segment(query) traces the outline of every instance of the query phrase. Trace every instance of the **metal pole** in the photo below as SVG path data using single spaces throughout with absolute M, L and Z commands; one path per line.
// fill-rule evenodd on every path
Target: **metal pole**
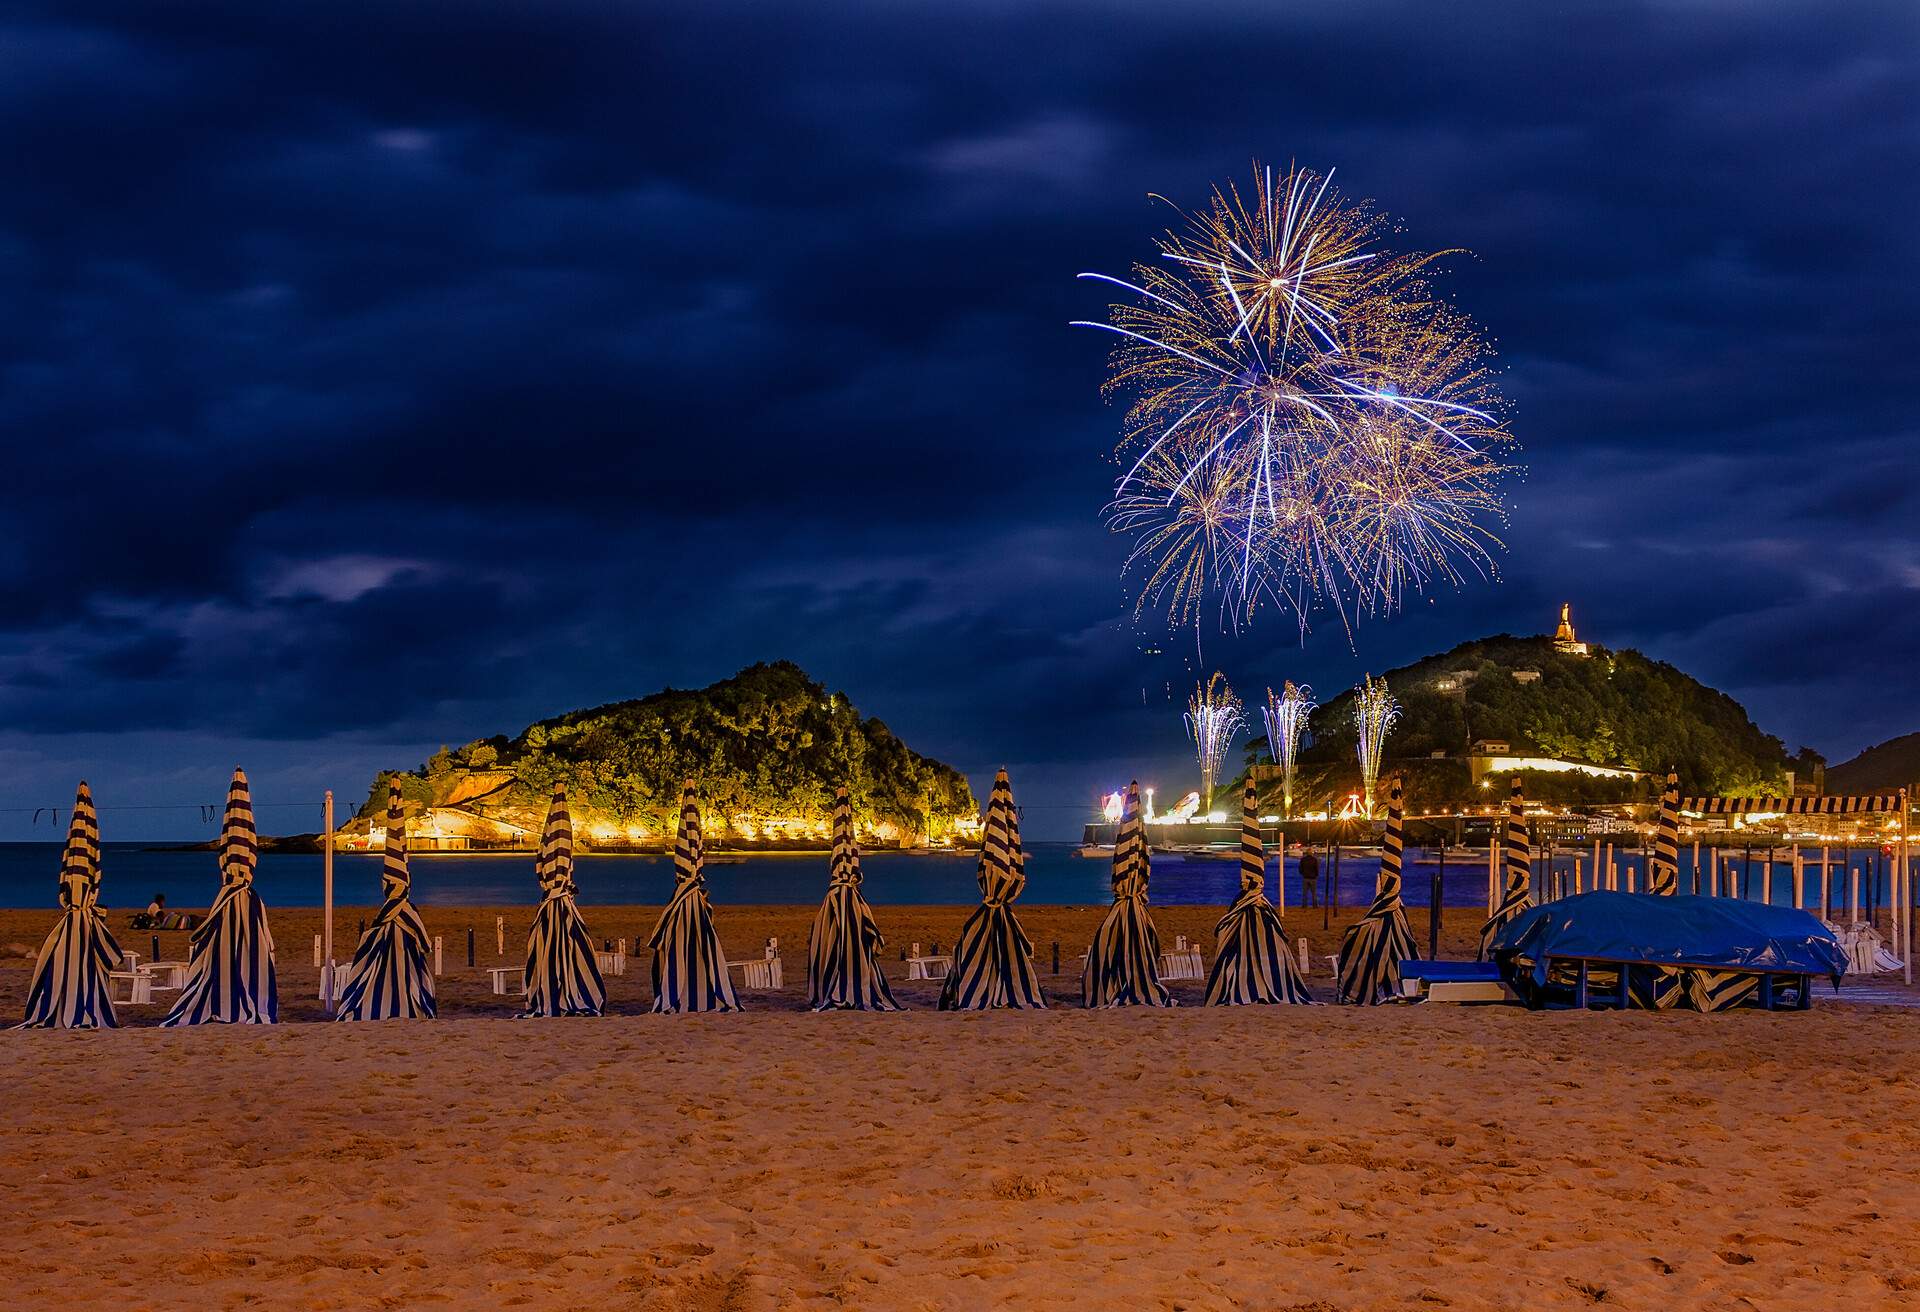
M 1444 864 L 1445 858 L 1443 844 L 1440 854 L 1439 863 L 1431 879 L 1430 900 L 1430 943 L 1429 960 L 1438 960 L 1438 947 L 1442 914 L 1441 909 L 1443 890 Z
M 333 932 L 334 856 L 334 801 L 332 791 L 326 790 L 323 804 L 323 919 L 322 942 L 322 995 L 325 1011 L 330 1015 L 335 1013 Z
M 1901 790 L 1901 873 L 1897 882 L 1901 888 L 1901 963 L 1901 974 L 1907 978 L 1907 984 L 1914 982 L 1914 900 L 1912 896 L 1912 873 L 1907 867 L 1907 789 Z

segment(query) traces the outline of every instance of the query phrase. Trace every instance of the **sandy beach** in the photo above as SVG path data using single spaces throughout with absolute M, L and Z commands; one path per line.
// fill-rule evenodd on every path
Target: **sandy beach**
M 1810 1014 L 1584 1015 L 1499 1009 L 1181 1009 L 1167 1013 L 936 1014 L 931 984 L 900 983 L 908 1014 L 813 1016 L 802 1011 L 805 908 L 723 908 L 720 926 L 736 956 L 770 932 L 787 944 L 788 987 L 738 1016 L 645 1016 L 644 967 L 611 984 L 616 1016 L 522 1023 L 464 962 L 465 923 L 482 928 L 481 966 L 492 964 L 492 912 L 427 913 L 450 944 L 441 1021 L 176 1032 L 150 1028 L 162 1008 L 128 1009 L 120 1033 L 7 1033 L 0 1160 L 17 1220 L 0 1240 L 0 1277 L 12 1307 L 243 1308 L 477 1307 L 687 1309 L 1084 1307 L 1203 1309 L 1893 1307 L 1920 1294 L 1915 1271 L 1920 1032 L 1911 1012 L 1824 1004 Z M 314 914 L 276 912 L 288 1016 L 316 1016 L 309 942 Z M 964 908 L 879 909 L 896 938 L 950 941 Z M 1082 946 L 1099 909 L 1032 908 L 1025 918 L 1036 940 Z M 1200 935 L 1216 908 L 1160 908 L 1162 932 Z M 594 933 L 633 936 L 650 910 L 597 909 Z M 0 966 L 0 1006 L 18 1011 L 27 968 Z M 16 940 L 46 912 L 5 912 L 0 941 Z M 1448 939 L 1465 939 L 1471 917 L 1455 913 Z M 1068 1000 L 1077 980 L 1042 976 Z

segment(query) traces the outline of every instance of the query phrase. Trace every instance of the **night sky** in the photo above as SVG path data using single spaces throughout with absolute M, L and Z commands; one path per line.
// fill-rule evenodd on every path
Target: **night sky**
M 6 6 L 0 29 L 0 806 L 66 805 L 81 774 L 94 781 L 107 838 L 210 835 L 196 812 L 124 808 L 219 800 L 234 763 L 249 767 L 267 831 L 314 828 L 324 786 L 357 806 L 374 771 L 559 711 L 722 678 L 754 660 L 790 658 L 983 786 L 1006 763 L 1036 837 L 1074 836 L 1096 792 L 1137 773 L 1168 797 L 1193 782 L 1178 713 L 1195 674 L 1218 668 L 1247 696 L 1291 676 L 1330 696 L 1357 679 L 1487 632 L 1542 632 L 1569 599 L 1583 638 L 1645 650 L 1742 699 L 1765 729 L 1838 758 L 1920 725 L 1920 594 L 1913 416 L 1920 299 L 1920 6 L 1900 4 L 1278 4 L 370 5 Z M 1107 298 L 1077 271 L 1125 272 L 1168 219 L 1148 191 L 1194 206 L 1256 158 L 1325 169 L 1399 218 L 1409 247 L 1458 248 L 1447 290 L 1498 341 L 1522 457 L 1499 582 L 1443 591 L 1354 633 L 1272 617 L 1242 638 L 1138 627 L 1118 575 L 1125 544 L 1101 527 L 1121 413 L 1098 395 L 1109 339 L 1066 323 L 1103 315 Z M 0 814 L 0 838 L 54 838 L 18 811 Z

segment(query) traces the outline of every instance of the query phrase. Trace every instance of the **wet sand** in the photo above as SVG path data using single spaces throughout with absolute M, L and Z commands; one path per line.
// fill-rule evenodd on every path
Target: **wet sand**
M 1810 1014 L 1534 1014 L 1506 1008 L 1264 1008 L 946 1016 L 931 1010 L 936 984 L 900 982 L 905 1015 L 811 1015 L 803 1012 L 806 908 L 720 908 L 721 935 L 735 958 L 780 935 L 789 986 L 736 1017 L 651 1017 L 643 959 L 611 987 L 616 1015 L 595 1020 L 511 1022 L 515 999 L 488 992 L 495 914 L 509 914 L 510 958 L 531 910 L 426 909 L 429 928 L 447 938 L 446 1017 L 432 1022 L 165 1031 L 150 1027 L 165 1007 L 123 1011 L 130 1028 L 112 1033 L 0 1033 L 0 1163 L 14 1220 L 0 1232 L 0 1284 L 11 1307 L 242 1308 L 481 1307 L 663 1309 L 1122 1307 L 1206 1309 L 1894 1307 L 1919 1298 L 1920 1014 L 1823 1003 Z M 311 911 L 274 912 L 288 1018 L 315 1017 Z M 1069 972 L 1103 909 L 1029 908 L 1045 984 L 1071 1003 L 1078 977 L 1046 975 L 1056 936 Z M 890 940 L 950 943 L 966 908 L 879 908 Z M 1156 908 L 1163 934 L 1206 938 L 1218 908 Z M 644 936 L 652 910 L 597 908 L 595 936 Z M 39 941 L 51 914 L 0 911 L 0 941 Z M 0 962 L 0 1014 L 19 1013 L 28 968 Z M 1451 913 L 1445 950 L 1465 949 L 1478 917 Z M 1288 926 L 1331 952 L 1316 912 L 1294 912 Z M 465 967 L 466 925 L 479 930 L 478 967 Z M 340 914 L 343 957 L 362 911 Z

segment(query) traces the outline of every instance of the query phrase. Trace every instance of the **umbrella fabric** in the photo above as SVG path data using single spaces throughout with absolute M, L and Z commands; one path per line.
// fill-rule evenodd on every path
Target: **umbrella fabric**
M 1678 878 L 1680 789 L 1676 771 L 1670 770 L 1662 794 L 1654 847 L 1649 866 L 1649 893 L 1664 896 L 1677 895 Z
M 985 818 L 978 875 L 983 901 L 963 925 L 939 1002 L 940 1010 L 1022 1009 L 1046 1007 L 1032 959 L 1032 947 L 1010 906 L 1025 885 L 1023 850 L 1007 772 L 1002 768 L 996 774 Z
M 555 785 L 535 867 L 542 898 L 529 934 L 523 984 L 526 1001 L 521 1017 L 600 1016 L 604 1010 L 606 991 L 594 949 L 576 900 L 578 890 L 574 875 L 573 838 L 564 784 Z
M 245 773 L 237 767 L 231 779 L 219 845 L 222 886 L 207 917 L 190 936 L 190 966 L 186 983 L 163 1024 L 170 1026 L 205 1023 L 271 1024 L 277 1021 L 277 986 L 273 945 L 265 909 L 254 888 L 259 846 Z
M 1280 1004 L 1307 1004 L 1313 1001 L 1290 951 L 1280 915 L 1265 895 L 1265 852 L 1257 812 L 1256 790 L 1250 779 L 1243 795 L 1240 895 L 1216 925 L 1216 956 L 1207 982 L 1207 1005 Z
M 1113 902 L 1089 949 L 1083 972 L 1083 1004 L 1091 1009 L 1139 1005 L 1162 1007 L 1177 1005 L 1159 978 L 1160 944 L 1147 904 L 1150 862 L 1137 781 L 1129 784 L 1123 818 L 1117 835 L 1111 873 Z
M 1737 981 L 1718 980 L 1702 983 L 1703 972 L 1683 971 L 1661 966 L 1651 966 L 1629 972 L 1628 984 L 1630 997 L 1635 1006 L 1650 1010 L 1667 1010 L 1680 1005 L 1683 1000 L 1704 1012 L 1737 1005 L 1757 988 L 1757 978 L 1744 975 L 1745 988 Z M 1678 896 L 1678 867 L 1680 790 L 1676 771 L 1670 770 L 1663 789 L 1653 851 L 1648 862 L 1648 894 L 1669 897 Z
M 1524 813 L 1524 797 L 1522 781 L 1517 775 L 1511 782 L 1509 806 L 1502 847 L 1504 882 L 1499 904 L 1481 931 L 1478 960 L 1487 961 L 1491 944 L 1501 928 L 1532 905 L 1529 890 L 1531 848 Z
M 1342 1002 L 1373 1005 L 1398 996 L 1401 981 L 1400 962 L 1418 958 L 1418 951 L 1406 917 L 1402 900 L 1403 778 L 1396 776 L 1391 785 L 1387 826 L 1383 841 L 1383 855 L 1375 899 L 1364 916 L 1347 930 L 1341 945 L 1338 987 Z
M 390 786 L 382 875 L 383 904 L 358 944 L 350 965 L 350 977 L 340 995 L 339 1021 L 430 1018 L 436 1014 L 435 985 L 428 958 L 430 944 L 424 924 L 410 900 L 410 877 L 405 819 L 398 785 Z
M 658 920 L 649 941 L 652 951 L 653 1012 L 667 1013 L 710 1011 L 733 1012 L 741 1009 L 730 980 L 725 954 L 717 937 L 711 905 L 706 893 L 703 866 L 704 845 L 694 786 L 691 780 L 685 785 L 675 851 L 675 886 L 672 898 Z
M 899 1010 L 876 954 L 884 944 L 869 905 L 861 892 L 862 875 L 859 850 L 855 840 L 852 807 L 847 788 L 837 789 L 834 806 L 829 886 L 811 930 L 809 940 L 809 1000 L 812 1010 L 842 1009 L 888 1011 Z
M 58 893 L 61 915 L 39 953 L 29 987 L 24 1021 L 19 1028 L 114 1028 L 117 1024 L 109 992 L 109 973 L 119 967 L 124 957 L 98 905 L 101 874 L 98 826 L 90 791 L 85 781 L 79 783 L 63 855 Z

